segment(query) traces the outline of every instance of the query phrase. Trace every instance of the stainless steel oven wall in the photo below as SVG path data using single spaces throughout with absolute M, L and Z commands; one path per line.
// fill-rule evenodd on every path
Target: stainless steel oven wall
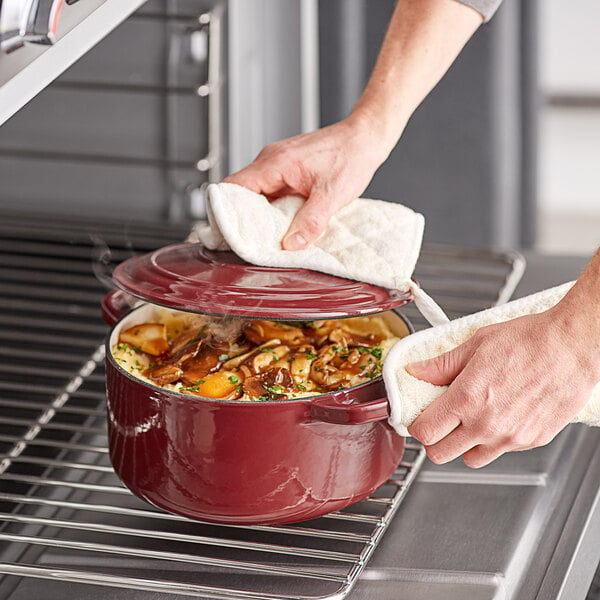
M 190 198 L 209 178 L 220 179 L 224 161 L 222 107 L 221 69 L 225 46 L 223 31 L 226 26 L 226 4 L 209 0 L 153 0 L 148 2 L 0 128 L 0 206 L 34 211 L 151 220 L 187 218 L 190 209 Z
M 80 2 L 76 0 L 1 0 L 0 5 L 0 124 L 5 121 L 99 41 L 146 0 L 87 0 Z
M 183 221 L 204 216 L 203 186 L 248 163 L 266 143 L 318 126 L 317 4 L 314 0 L 150 0 L 0 128 L 0 208 L 13 207 L 28 211 L 152 221 Z

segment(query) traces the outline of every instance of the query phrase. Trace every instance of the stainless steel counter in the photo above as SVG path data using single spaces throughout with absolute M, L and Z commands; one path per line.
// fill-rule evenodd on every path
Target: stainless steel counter
M 500 600 L 576 600 L 585 598 L 600 558 L 600 511 L 598 507 L 600 488 L 600 430 L 579 425 L 567 427 L 549 446 L 525 452 L 508 454 L 481 470 L 470 470 L 459 459 L 441 467 L 427 462 L 350 599 L 387 600 Z M 588 259 L 583 258 L 547 257 L 529 253 L 525 274 L 515 293 L 518 297 L 576 278 Z

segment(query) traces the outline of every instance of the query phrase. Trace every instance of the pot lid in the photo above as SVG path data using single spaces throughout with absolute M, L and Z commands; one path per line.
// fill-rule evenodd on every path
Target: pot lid
M 212 251 L 198 243 L 184 243 L 164 247 L 150 253 L 128 259 L 116 267 L 112 276 L 119 287 L 133 295 L 155 304 L 186 311 L 223 316 L 234 316 L 275 320 L 305 320 L 338 318 L 371 314 L 394 308 L 413 300 L 410 291 L 387 290 L 366 283 L 349 280 L 307 269 L 263 267 L 249 264 L 231 251 Z

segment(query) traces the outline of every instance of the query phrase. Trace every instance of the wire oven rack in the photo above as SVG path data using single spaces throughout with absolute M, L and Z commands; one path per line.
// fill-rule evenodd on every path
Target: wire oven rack
M 76 221 L 24 220 L 17 214 L 5 214 L 0 224 L 0 475 L 0 587 L 0 600 L 6 599 L 26 579 L 45 579 L 49 584 L 85 584 L 201 598 L 228 599 L 247 598 L 276 599 L 345 598 L 369 560 L 425 458 L 422 446 L 411 441 L 394 476 L 366 500 L 313 521 L 287 526 L 232 527 L 195 522 L 160 511 L 139 500 L 123 487 L 111 468 L 106 447 L 103 348 L 101 342 L 107 330 L 100 319 L 98 303 L 105 290 L 101 284 L 111 265 L 130 255 L 184 238 L 185 230 L 172 227 L 137 227 L 135 234 L 118 224 L 103 223 L 99 241 L 99 224 L 91 225 Z M 442 303 L 445 297 L 456 312 L 469 312 L 496 303 L 500 287 L 506 289 L 514 278 L 516 257 L 469 251 L 450 251 L 431 247 L 429 263 L 425 260 L 421 281 L 431 279 L 430 289 Z M 458 271 L 464 283 L 445 292 L 444 277 L 455 279 Z

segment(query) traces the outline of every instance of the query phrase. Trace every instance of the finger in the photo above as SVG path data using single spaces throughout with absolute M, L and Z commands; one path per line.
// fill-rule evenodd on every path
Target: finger
M 267 195 L 267 196 L 276 195 L 282 190 L 288 187 L 286 182 L 279 172 L 271 169 L 261 169 L 252 164 L 243 169 L 226 177 L 223 182 L 229 183 L 233 183 L 244 187 L 256 193 Z
M 330 203 L 327 197 L 323 195 L 312 193 L 296 215 L 282 241 L 282 245 L 285 250 L 297 250 L 302 249 L 314 242 L 325 230 L 331 218 L 338 208 Z
M 459 426 L 455 430 L 438 442 L 432 445 L 426 446 L 426 451 L 429 458 L 436 464 L 443 464 L 455 459 L 473 449 L 477 444 L 477 440 L 473 438 L 473 433 L 463 426 Z
M 477 445 L 464 453 L 463 458 L 466 465 L 472 468 L 480 468 L 489 464 L 506 452 L 498 446 L 481 445 Z
M 421 380 L 426 381 L 435 385 L 449 385 L 461 372 L 472 355 L 472 346 L 468 341 L 452 350 L 427 360 L 409 363 L 405 368 L 409 374 Z
M 425 409 L 413 422 L 408 428 L 410 435 L 422 443 L 426 446 L 430 446 L 435 444 L 450 434 L 461 425 L 461 420 L 457 415 L 449 411 L 443 395 Z
M 275 192 L 267 195 L 267 196 L 270 201 L 287 196 L 292 195 L 299 195 L 298 191 L 288 185 L 285 185 Z

